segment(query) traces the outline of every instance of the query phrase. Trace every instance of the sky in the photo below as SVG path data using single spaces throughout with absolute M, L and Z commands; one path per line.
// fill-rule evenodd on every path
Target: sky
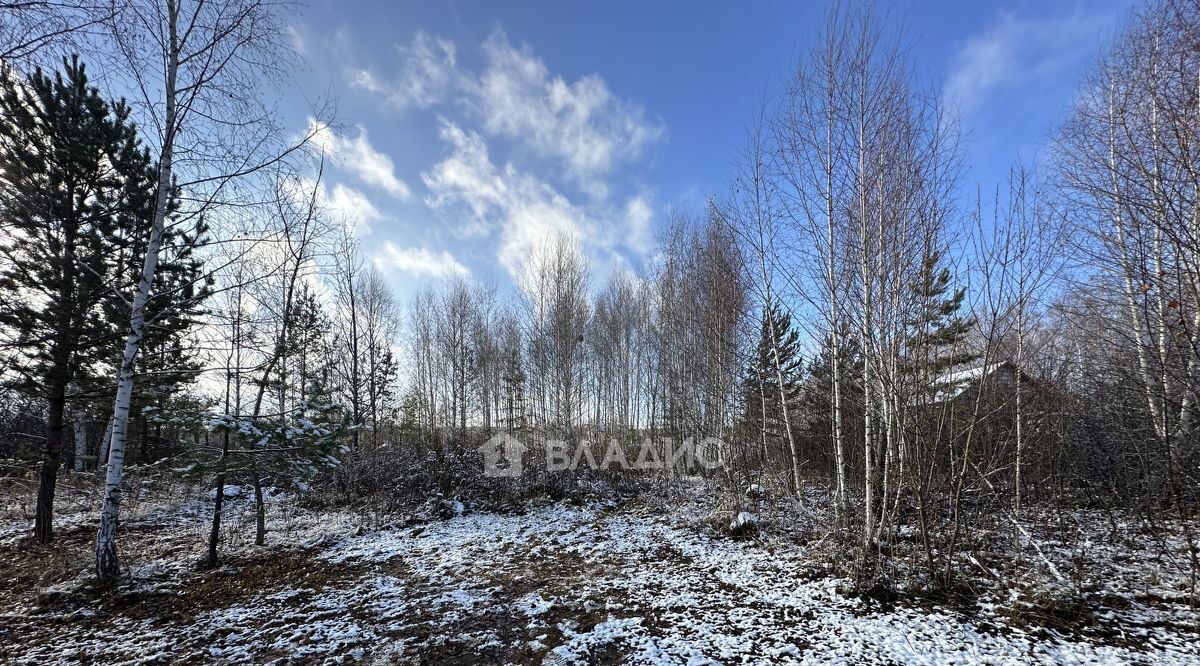
M 366 253 L 402 298 L 421 285 L 461 277 L 506 289 L 545 240 L 562 233 L 579 241 L 599 279 L 620 264 L 641 271 L 652 256 L 655 235 L 673 210 L 701 212 L 706 197 L 725 193 L 748 128 L 764 103 L 775 99 L 794 64 L 811 46 L 823 8 L 821 2 L 420 2 L 313 0 L 289 19 L 289 33 L 301 61 L 296 79 L 281 92 L 285 121 L 298 132 L 312 124 L 313 99 L 333 99 L 336 118 L 317 135 L 330 156 L 323 196 L 334 213 L 355 226 Z M 903 26 L 919 76 L 959 110 L 963 129 L 964 197 L 994 190 L 1016 160 L 1034 165 L 1069 107 L 1080 78 L 1134 8 L 1129 0 L 943 1 L 879 4 L 888 21 Z

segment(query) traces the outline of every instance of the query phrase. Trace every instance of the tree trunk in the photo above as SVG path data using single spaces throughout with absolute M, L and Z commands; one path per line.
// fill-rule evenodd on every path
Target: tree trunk
M 113 424 L 111 418 L 106 425 L 102 440 L 101 440 L 99 452 L 96 464 L 96 468 L 98 472 L 102 470 L 106 469 L 109 455 L 109 450 L 111 439 Z
M 52 519 L 57 476 L 61 460 L 62 438 L 64 426 L 65 396 L 66 384 L 60 383 L 52 387 L 48 402 L 48 424 L 43 458 L 39 472 L 39 483 L 37 496 L 34 533 L 37 542 L 43 544 L 49 543 L 53 538 Z
M 256 508 L 256 532 L 255 545 L 260 546 L 265 545 L 265 536 L 266 532 L 265 523 L 265 507 L 260 474 L 255 472 L 253 476 L 253 487 L 255 496 Z
M 1023 425 L 1024 417 L 1023 392 L 1021 369 L 1024 361 L 1024 305 L 1023 301 L 1018 303 L 1017 322 L 1017 344 L 1016 357 L 1017 368 L 1015 374 L 1015 434 L 1016 442 L 1014 480 L 1014 547 L 1019 561 L 1022 552 L 1020 536 L 1020 524 L 1023 498 L 1022 493 L 1023 477 L 1022 473 L 1025 443 Z M 1023 282 L 1019 297 L 1024 298 Z
M 228 458 L 230 443 L 230 434 L 227 427 L 222 434 L 222 450 L 215 482 L 215 495 L 214 509 L 207 547 L 207 554 L 204 563 L 205 568 L 214 568 L 219 565 L 218 548 L 222 515 L 225 483 L 225 465 Z M 228 373 L 227 375 L 226 398 L 226 413 L 230 412 Z M 239 323 L 235 322 L 235 330 Z
M 126 340 L 124 358 L 118 380 L 118 389 L 114 405 L 112 433 L 100 525 L 96 545 L 96 564 L 97 576 L 102 582 L 113 583 L 119 576 L 116 536 L 119 514 L 125 447 L 135 374 L 135 361 L 144 329 L 144 310 L 146 298 L 142 298 L 140 304 L 136 304 L 131 329 Z M 152 250 L 156 258 L 160 234 L 156 234 L 152 241 Z M 139 297 L 143 287 L 148 293 L 152 278 L 139 286 Z M 148 252 L 147 265 L 150 256 Z
M 64 231 L 64 247 L 66 254 L 59 284 L 61 304 L 55 323 L 56 341 L 52 348 L 51 356 L 52 362 L 48 379 L 48 398 L 47 429 L 42 463 L 39 472 L 39 484 L 36 504 L 34 536 L 38 543 L 48 544 L 53 536 L 52 517 L 58 470 L 61 463 L 62 451 L 62 440 L 67 389 L 71 382 L 71 354 L 78 344 L 78 338 L 73 326 L 70 303 L 75 297 L 75 262 L 73 252 L 75 243 L 76 227 L 66 223 Z
M 844 526 L 848 520 L 847 478 L 842 405 L 841 331 L 839 305 L 839 287 L 836 275 L 836 253 L 837 237 L 835 229 L 834 174 L 833 120 L 831 107 L 829 111 L 825 150 L 826 155 L 824 200 L 826 219 L 826 262 L 823 267 L 829 300 L 832 400 L 831 432 L 834 444 L 836 475 L 836 513 L 839 526 Z
M 757 383 L 758 383 L 760 401 L 760 445 L 761 449 L 759 466 L 760 470 L 766 470 L 768 463 L 767 417 L 765 383 L 764 379 L 760 376 Z
M 207 548 L 206 558 L 204 562 L 205 568 L 214 568 L 219 565 L 218 546 L 221 524 L 225 483 L 225 472 L 219 472 L 216 477 L 215 486 L 216 495 Z M 228 434 L 226 431 L 225 436 L 226 445 L 222 456 L 223 460 L 228 447 Z
M 351 371 L 350 384 L 350 392 L 353 422 L 352 436 L 352 450 L 358 452 L 360 443 L 361 410 L 360 400 L 358 330 L 358 318 L 356 298 L 355 269 L 353 257 L 348 254 L 347 259 L 347 282 L 349 302 L 350 332 L 349 346 Z
M 117 533 L 126 438 L 136 370 L 135 363 L 146 325 L 146 307 L 155 278 L 172 185 L 173 142 L 177 128 L 175 96 L 179 49 L 177 30 L 178 12 L 175 0 L 166 0 L 169 30 L 165 89 L 166 103 L 164 123 L 164 135 L 159 167 L 154 218 L 136 294 L 132 302 L 130 327 L 125 343 L 114 404 L 112 432 L 101 521 L 96 544 L 96 567 L 98 578 L 103 582 L 114 583 L 120 575 L 117 551 Z
M 76 410 L 73 416 L 74 454 L 73 467 L 75 472 L 78 473 L 85 471 L 85 460 L 87 453 L 87 424 L 83 410 Z
M 802 497 L 800 493 L 801 487 L 801 463 L 798 448 L 792 431 L 789 407 L 787 403 L 787 390 L 780 365 L 781 361 L 779 353 L 777 335 L 774 324 L 773 317 L 768 316 L 772 341 L 772 347 L 775 364 L 775 372 L 779 389 L 780 402 L 791 459 L 793 487 L 798 498 Z

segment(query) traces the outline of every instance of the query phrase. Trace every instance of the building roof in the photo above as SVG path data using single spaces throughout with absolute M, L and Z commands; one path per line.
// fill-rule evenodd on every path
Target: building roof
M 981 380 L 993 374 L 1002 367 L 1009 367 L 1015 369 L 1015 365 L 1008 361 L 1001 361 L 947 373 L 939 377 L 935 382 L 935 391 L 932 402 L 938 403 L 956 399 L 973 386 L 978 385 Z

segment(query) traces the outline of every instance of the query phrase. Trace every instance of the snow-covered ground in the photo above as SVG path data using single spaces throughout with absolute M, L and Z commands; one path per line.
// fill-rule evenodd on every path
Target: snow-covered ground
M 711 533 L 689 515 L 638 502 L 541 505 L 519 514 L 472 513 L 418 525 L 399 524 L 364 531 L 361 520 L 345 514 L 298 516 L 305 527 L 272 536 L 277 545 L 265 553 L 248 546 L 236 546 L 232 563 L 213 573 L 194 573 L 177 555 L 142 556 L 133 570 L 134 582 L 115 598 L 82 597 L 67 601 L 0 600 L 0 660 L 20 664 L 77 663 L 608 663 L 903 663 L 1200 663 L 1200 638 L 1195 633 L 1196 615 L 1182 607 L 1149 609 L 1135 602 L 1108 619 L 1103 637 L 1014 627 L 1004 620 L 1004 604 L 985 601 L 969 612 L 927 605 L 889 606 L 843 594 L 847 582 L 818 572 L 811 551 L 788 540 L 731 540 Z M 193 540 L 200 524 L 192 503 L 173 519 L 151 517 Z M 55 589 L 65 592 L 82 586 L 87 571 Z M 199 555 L 197 542 L 187 556 Z

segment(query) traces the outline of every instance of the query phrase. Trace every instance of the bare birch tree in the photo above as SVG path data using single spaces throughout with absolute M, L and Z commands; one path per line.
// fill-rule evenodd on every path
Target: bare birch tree
M 118 578 L 117 532 L 128 420 L 136 372 L 136 358 L 148 325 L 146 314 L 173 195 L 182 193 L 183 206 L 174 214 L 185 220 L 199 216 L 234 196 L 238 182 L 279 163 L 311 137 L 284 149 L 272 110 L 261 104 L 257 92 L 281 75 L 289 59 L 281 56 L 289 47 L 278 15 L 289 6 L 267 0 L 249 0 L 218 4 L 180 0 L 147 0 L 127 3 L 108 21 L 114 69 L 127 77 L 141 98 L 135 99 L 145 133 L 150 134 L 157 166 L 154 215 L 137 286 L 130 300 L 130 322 L 119 369 L 103 507 L 96 545 L 96 566 L 99 579 L 112 582 Z

